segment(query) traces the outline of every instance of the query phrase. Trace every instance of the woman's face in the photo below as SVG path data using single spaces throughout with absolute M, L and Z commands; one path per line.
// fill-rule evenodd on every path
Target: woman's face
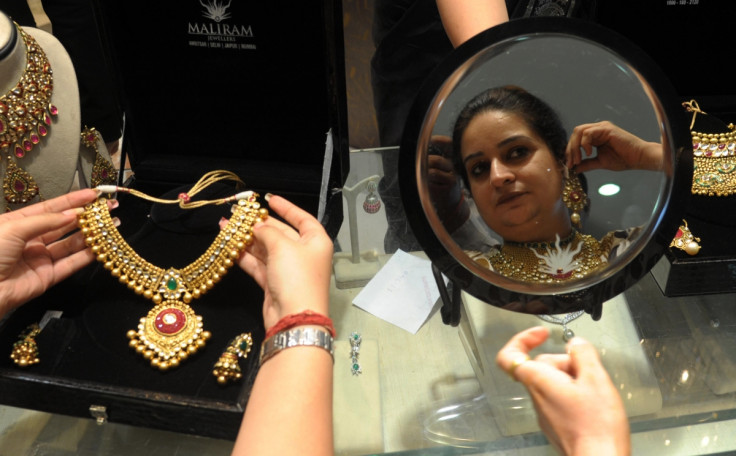
M 470 121 L 461 139 L 461 155 L 473 198 L 484 221 L 504 239 L 519 242 L 552 241 L 556 233 L 563 237 L 569 233 L 569 219 L 566 208 L 561 198 L 563 165 L 555 160 L 552 152 L 542 138 L 537 135 L 519 115 L 502 111 L 488 111 L 479 114 Z

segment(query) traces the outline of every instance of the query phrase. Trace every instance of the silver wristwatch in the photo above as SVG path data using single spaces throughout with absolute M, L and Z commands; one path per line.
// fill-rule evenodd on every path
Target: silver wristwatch
M 287 348 L 299 346 L 315 346 L 327 350 L 334 359 L 333 337 L 328 331 L 314 328 L 296 328 L 289 330 L 283 331 L 276 334 L 270 338 L 265 340 L 261 345 L 260 362 L 261 364 L 282 350 Z

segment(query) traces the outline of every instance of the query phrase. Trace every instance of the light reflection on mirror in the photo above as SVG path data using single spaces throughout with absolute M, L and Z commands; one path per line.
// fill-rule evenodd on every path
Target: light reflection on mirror
M 647 241 L 638 233 L 645 233 L 661 203 L 662 193 L 667 184 L 663 171 L 631 169 L 623 171 L 596 169 L 583 173 L 589 204 L 581 213 L 580 233 L 600 242 L 608 238 L 621 238 L 616 232 L 629 231 L 620 249 L 626 253 L 602 262 L 588 261 L 589 272 L 571 274 L 564 267 L 558 281 L 553 274 L 529 276 L 509 272 L 519 268 L 519 262 L 502 269 L 498 252 L 511 244 L 510 240 L 521 242 L 543 240 L 538 237 L 511 239 L 520 235 L 518 231 L 506 231 L 494 223 L 498 214 L 489 217 L 486 202 L 479 201 L 468 186 L 453 185 L 438 169 L 447 171 L 446 164 L 437 164 L 438 156 L 451 157 L 462 143 L 452 144 L 453 131 L 459 114 L 471 99 L 491 88 L 512 85 L 520 88 L 552 107 L 557 115 L 568 139 L 577 125 L 608 121 L 646 142 L 661 143 L 660 121 L 648 86 L 628 64 L 607 48 L 582 38 L 550 34 L 535 34 L 499 43 L 480 52 L 448 78 L 428 111 L 418 144 L 419 193 L 423 208 L 439 239 L 457 260 L 475 273 L 504 288 L 542 294 L 572 291 L 597 283 L 625 265 Z M 555 254 L 564 252 L 564 237 L 574 232 L 557 229 L 562 234 L 559 248 L 555 247 L 555 238 L 546 237 L 548 252 Z M 558 263 L 532 257 L 523 263 L 542 263 L 537 269 L 557 269 Z M 496 258 L 496 271 L 504 269 L 506 277 L 488 271 L 488 264 L 474 260 Z M 565 172 L 553 162 L 546 167 L 556 176 Z M 510 125 L 500 128 L 497 122 L 495 127 L 485 126 L 486 132 L 495 130 L 508 131 Z M 456 211 L 462 198 L 468 203 L 466 209 Z M 603 188 L 618 187 L 618 192 L 606 192 Z M 456 174 L 454 185 L 463 181 Z M 573 264 L 568 255 L 565 265 Z M 523 254 L 517 251 L 510 258 Z M 579 237 L 573 245 L 581 244 Z

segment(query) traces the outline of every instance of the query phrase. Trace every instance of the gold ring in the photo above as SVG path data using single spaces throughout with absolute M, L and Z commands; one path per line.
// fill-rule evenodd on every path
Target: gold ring
M 517 368 L 524 363 L 530 360 L 530 358 L 528 354 L 524 354 L 524 355 L 515 359 L 512 363 L 508 371 L 509 376 L 516 381 L 518 381 L 515 376 L 514 373 Z

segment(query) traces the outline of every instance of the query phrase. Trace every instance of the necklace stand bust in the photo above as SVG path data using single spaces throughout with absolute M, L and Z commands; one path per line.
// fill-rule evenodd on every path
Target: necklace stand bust
M 48 135 L 40 139 L 38 144 L 22 158 L 13 157 L 17 166 L 32 176 L 39 188 L 40 196 L 49 199 L 68 192 L 72 187 L 77 167 L 80 147 L 80 107 L 78 87 L 75 73 L 71 60 L 60 42 L 50 34 L 35 28 L 23 27 L 24 31 L 35 39 L 46 55 L 52 69 L 54 86 L 51 101 L 59 109 L 59 114 L 53 118 Z M 4 14 L 0 12 L 0 95 L 6 94 L 14 88 L 23 75 L 26 64 L 26 46 L 12 21 Z M 8 164 L 7 154 L 13 151 L 6 150 L 0 162 L 0 185 L 4 182 Z M 3 197 L 0 210 L 15 209 L 22 206 L 8 203 Z M 40 199 L 36 196 L 32 202 Z

